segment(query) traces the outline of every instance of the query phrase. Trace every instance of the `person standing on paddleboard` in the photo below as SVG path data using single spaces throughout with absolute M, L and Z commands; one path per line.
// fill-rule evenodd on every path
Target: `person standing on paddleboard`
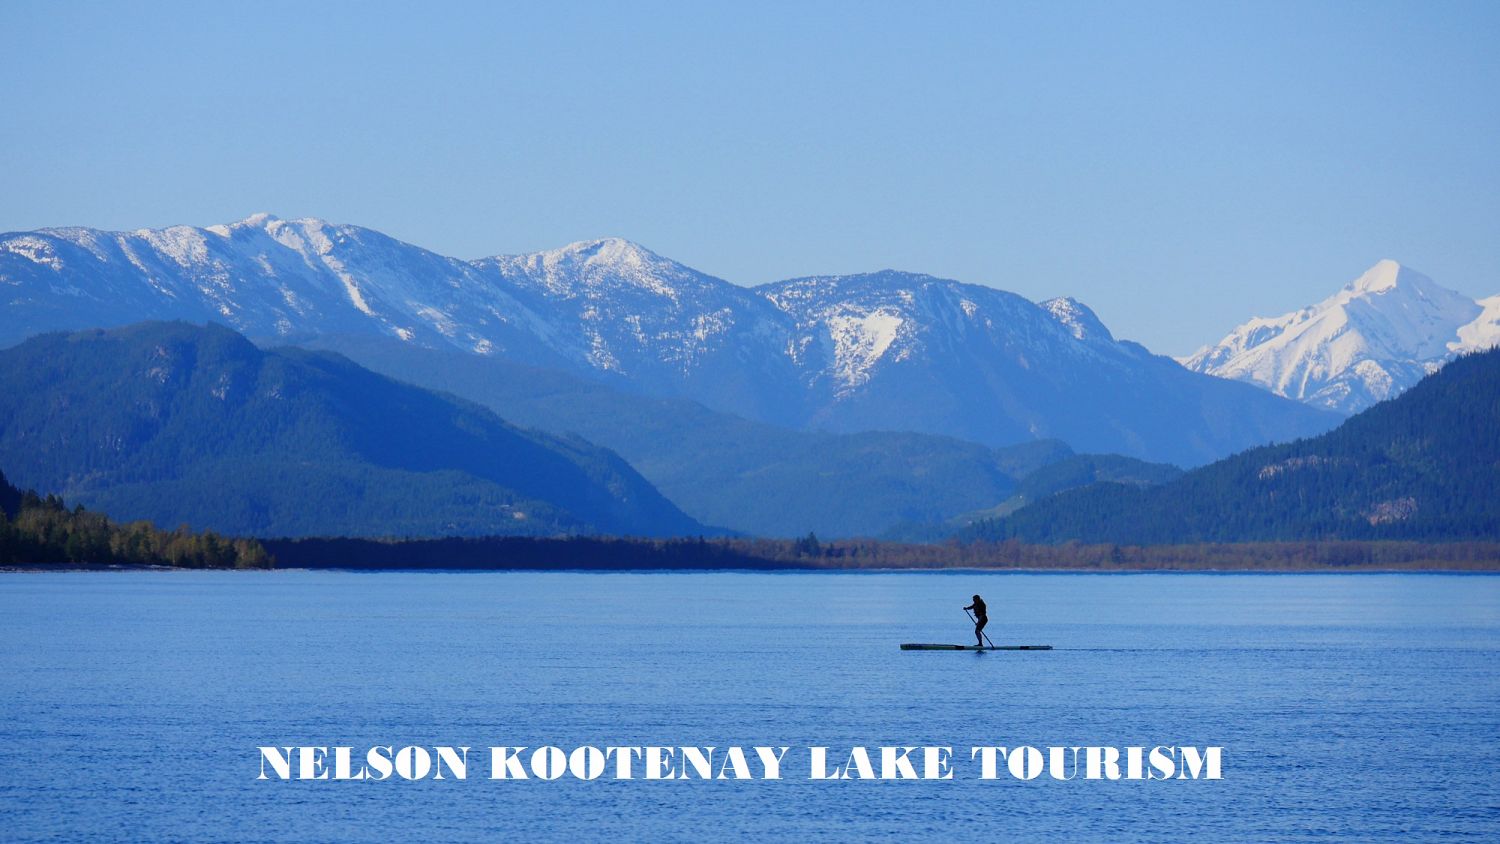
M 978 647 L 983 647 L 984 643 L 982 636 L 982 632 L 988 621 L 986 607 L 985 603 L 979 595 L 975 594 L 971 605 L 965 607 L 964 610 L 973 610 L 975 619 L 975 634 Z

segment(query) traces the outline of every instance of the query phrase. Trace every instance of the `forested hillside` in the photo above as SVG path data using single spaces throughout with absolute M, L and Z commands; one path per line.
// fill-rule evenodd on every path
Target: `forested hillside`
M 263 351 L 228 328 L 170 323 L 146 323 L 117 329 L 40 336 L 0 353 L 0 461 L 21 485 L 56 492 L 119 519 L 190 525 L 235 534 L 404 536 L 433 535 L 603 533 L 634 535 L 697 534 L 705 529 L 671 504 L 617 455 L 576 438 L 555 437 L 515 427 L 476 405 L 393 381 L 336 355 L 295 349 Z
M 1294 442 L 1253 449 L 1193 471 L 1173 482 L 1147 489 L 1101 484 L 1066 492 L 1024 508 L 1007 518 L 979 523 L 965 535 L 971 539 L 1017 539 L 1033 542 L 1083 541 L 1126 544 L 1321 539 L 1395 539 L 1428 540 L 1494 539 L 1500 536 L 1500 349 L 1459 358 L 1397 398 L 1374 406 L 1327 434 Z

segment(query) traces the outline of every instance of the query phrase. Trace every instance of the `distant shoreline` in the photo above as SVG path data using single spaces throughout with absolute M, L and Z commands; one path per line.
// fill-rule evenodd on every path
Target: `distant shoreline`
M 390 571 L 744 572 L 1113 573 L 1500 573 L 1500 542 L 1431 543 L 1331 541 L 1132 546 L 1097 544 L 1032 545 L 1014 542 L 927 545 L 861 540 L 820 541 L 812 535 L 801 539 L 748 539 L 575 537 L 567 538 L 500 537 L 413 539 L 317 538 L 258 540 L 265 547 L 254 567 L 226 558 L 218 565 L 205 565 L 203 559 L 187 558 L 176 567 L 155 562 L 11 562 L 0 566 L 0 571 L 337 570 L 359 572 Z
M 897 573 L 970 575 L 1021 574 L 1129 575 L 1178 574 L 1235 575 L 1243 574 L 1292 575 L 1344 574 L 1355 575 L 1402 574 L 1500 576 L 1500 560 L 1492 563 L 1467 568 L 1410 566 L 1333 566 L 1290 568 L 1247 567 L 1240 568 L 1090 567 L 1017 567 L 995 566 L 905 567 L 865 567 L 861 568 L 794 565 L 775 567 L 551 567 L 529 566 L 456 567 L 442 565 L 377 567 L 352 565 L 300 566 L 245 569 L 223 568 L 190 568 L 159 565 L 54 563 L 0 565 L 0 574 L 83 573 L 123 573 L 245 572 L 250 573 L 323 571 L 368 574 L 385 573 L 484 573 L 671 574 L 699 573 L 718 574 L 893 574 Z
M 1274 571 L 1283 572 L 1374 571 L 1500 571 L 1500 543 L 1320 542 L 1245 543 L 1156 546 L 1082 545 L 1032 545 L 1015 542 L 927 545 L 858 540 L 821 541 L 811 536 L 801 539 L 682 539 L 660 540 L 583 537 L 567 539 L 501 538 L 394 540 L 342 539 L 261 540 L 280 568 L 383 570 L 594 570 L 905 571 Z

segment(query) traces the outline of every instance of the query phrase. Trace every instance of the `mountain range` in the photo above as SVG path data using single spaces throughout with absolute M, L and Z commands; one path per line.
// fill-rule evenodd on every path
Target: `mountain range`
M 1287 540 L 1491 540 L 1500 535 L 1500 348 L 1460 356 L 1397 398 L 1374 405 L 1322 436 L 1249 450 L 1148 489 L 1106 483 L 1065 491 L 1021 509 L 1006 518 L 979 523 L 968 531 L 968 537 L 1054 543 L 1068 541 L 1130 545 Z
M 1283 396 L 1342 413 L 1353 413 L 1397 395 L 1460 353 L 1490 348 L 1500 342 L 1500 295 L 1477 301 L 1439 285 L 1426 276 L 1391 260 L 1382 260 L 1324 301 L 1275 318 L 1255 318 L 1241 325 L 1216 344 L 1206 346 L 1180 361 L 1194 371 L 1255 384 Z
M 713 532 L 681 512 L 616 454 L 573 437 L 558 437 L 513 426 L 480 406 L 375 374 L 336 354 L 291 348 L 264 351 L 228 328 L 177 323 L 144 323 L 123 328 L 40 335 L 0 353 L 0 465 L 18 485 L 55 493 L 121 521 L 145 519 L 167 527 L 182 523 L 236 535 L 285 536 L 322 535 L 376 536 L 608 534 L 654 536 L 692 535 Z
M 143 517 L 243 533 L 384 535 L 614 533 L 660 535 L 730 530 L 765 536 L 941 538 L 972 523 L 1020 525 L 1049 511 L 1051 495 L 1092 508 L 1101 488 L 1183 487 L 1179 471 L 1244 449 L 1318 435 L 1349 413 L 1394 396 L 1456 355 L 1500 340 L 1500 297 L 1476 302 L 1386 260 L 1324 302 L 1274 320 L 1257 319 L 1179 363 L 1116 337 L 1086 305 L 1066 297 L 1035 303 L 999 289 L 898 271 L 803 278 L 746 288 L 709 276 L 618 238 L 589 241 L 546 252 L 466 261 L 442 256 L 361 227 L 256 215 L 231 225 L 114 232 L 68 227 L 0 236 L 0 345 L 52 330 L 92 329 L 36 338 L 5 352 L 7 397 L 0 399 L 0 462 L 30 486 L 67 495 L 122 518 Z M 294 402 L 273 394 L 280 372 L 305 386 Z M 98 332 L 144 319 L 220 323 L 234 329 L 158 323 Z M 120 369 L 165 353 L 171 364 Z M 140 373 L 160 371 L 176 374 L 152 387 Z M 352 497 L 361 503 L 339 514 L 331 503 Z M 245 379 L 273 390 L 227 388 Z M 310 503 L 288 492 L 317 490 Z
M 903 431 L 959 438 L 992 448 L 1055 438 L 1082 452 L 1117 453 L 1152 461 L 1194 466 L 1253 445 L 1315 434 L 1335 425 L 1339 417 L 1248 385 L 1195 373 L 1134 343 L 1117 340 L 1084 304 L 1064 298 L 1039 303 L 990 287 L 895 271 L 797 279 L 747 289 L 701 273 L 621 239 L 591 240 L 548 252 L 467 261 L 448 258 L 362 227 L 257 215 L 233 224 L 114 233 L 76 227 L 0 235 L 0 343 L 12 343 L 41 331 L 115 326 L 148 319 L 215 320 L 250 336 L 290 342 L 345 335 L 395 338 L 415 348 L 449 349 L 565 372 L 645 395 L 693 400 L 712 410 L 790 429 L 836 433 Z

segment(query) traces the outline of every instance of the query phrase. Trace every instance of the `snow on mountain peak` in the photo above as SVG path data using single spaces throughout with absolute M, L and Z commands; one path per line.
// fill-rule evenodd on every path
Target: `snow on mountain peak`
M 660 257 L 644 247 L 625 238 L 612 236 L 573 243 L 558 251 L 566 252 L 570 251 L 589 255 L 591 260 L 596 260 L 607 263 L 628 262 L 637 262 L 650 258 Z
M 1284 396 L 1318 406 L 1352 413 L 1399 393 L 1461 349 L 1492 335 L 1482 324 L 1482 305 L 1395 261 L 1383 259 L 1324 301 L 1275 318 L 1255 318 L 1241 325 L 1215 345 L 1207 346 L 1180 362 L 1196 371 L 1256 384 Z
M 1091 309 L 1071 297 L 1058 297 L 1040 303 L 1040 307 L 1068 330 L 1076 339 L 1083 340 L 1099 339 L 1114 342 L 1113 336 Z
M 579 266 L 595 270 L 637 274 L 659 265 L 672 265 L 670 261 L 631 241 L 616 236 L 576 242 L 560 248 L 541 253 L 544 263 L 553 266 Z
M 231 237 L 234 232 L 249 229 L 266 229 L 280 220 L 276 216 L 267 212 L 256 212 L 240 220 L 231 223 L 206 226 L 204 230 L 224 238 Z
M 505 275 L 528 280 L 555 295 L 593 299 L 612 291 L 633 290 L 676 302 L 688 291 L 734 287 L 729 283 L 700 274 L 629 240 L 617 236 L 576 242 L 557 249 L 528 254 L 501 256 L 474 262 L 478 265 L 495 265 Z
M 340 228 L 320 218 L 308 217 L 287 220 L 267 212 L 258 212 L 231 223 L 207 226 L 203 230 L 224 238 L 230 238 L 236 235 L 257 232 L 263 232 L 273 237 L 289 227 L 306 232 L 311 232 L 334 228 Z
M 1415 273 L 1404 268 L 1397 261 L 1390 259 L 1382 259 L 1356 279 L 1347 285 L 1345 289 L 1357 293 L 1372 293 L 1396 287 L 1404 272 L 1409 277 Z
M 267 212 L 257 212 L 248 216 L 242 220 L 232 225 L 236 227 L 246 227 L 263 228 L 271 223 L 279 221 L 279 218 L 272 214 Z

